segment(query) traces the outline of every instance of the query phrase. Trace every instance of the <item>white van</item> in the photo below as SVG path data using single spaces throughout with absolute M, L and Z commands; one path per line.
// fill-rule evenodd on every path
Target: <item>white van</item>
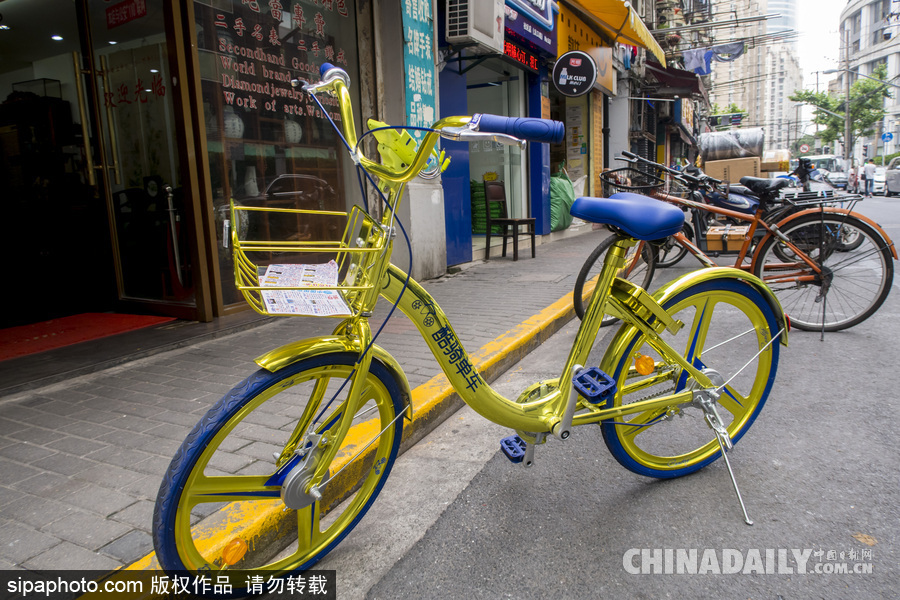
M 840 156 L 832 154 L 825 154 L 821 155 L 814 155 L 802 157 L 809 159 L 818 170 L 822 172 L 827 178 L 836 188 L 843 189 L 847 188 L 848 178 L 848 171 L 844 163 L 844 159 Z

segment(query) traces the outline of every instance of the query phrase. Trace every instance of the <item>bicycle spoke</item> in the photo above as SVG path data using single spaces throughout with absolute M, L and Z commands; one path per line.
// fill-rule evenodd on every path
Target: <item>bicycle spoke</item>
M 240 500 L 256 500 L 264 498 L 279 498 L 279 490 L 265 484 L 269 481 L 269 476 L 201 476 L 191 483 L 189 488 L 186 492 L 187 498 L 194 504 L 213 502 L 219 503 Z
M 750 334 L 755 333 L 755 329 L 749 329 L 741 333 L 719 343 L 704 350 L 704 356 L 708 356 L 712 351 L 731 343 L 741 338 L 746 335 Z
M 851 257 L 840 262 L 828 265 L 833 270 L 843 269 L 858 263 L 864 260 L 876 257 L 883 251 L 883 248 L 873 247 L 874 248 L 859 256 L 855 256 L 859 253 L 852 252 Z
M 706 341 L 706 339 L 712 319 L 714 308 L 714 303 L 712 299 L 707 299 L 699 304 L 695 305 L 695 311 L 693 320 L 690 331 L 690 335 L 686 341 L 686 346 L 684 356 L 687 361 L 696 366 L 701 357 Z M 689 376 L 685 371 L 681 377 L 681 383 L 683 384 Z
M 304 509 L 296 510 L 298 549 L 304 549 L 310 547 L 315 540 L 319 531 L 319 502 L 315 502 Z

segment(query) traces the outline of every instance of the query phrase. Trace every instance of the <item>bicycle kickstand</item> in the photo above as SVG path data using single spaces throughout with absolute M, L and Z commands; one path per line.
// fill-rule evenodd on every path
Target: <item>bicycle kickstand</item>
M 708 425 L 714 431 L 718 443 L 736 495 L 741 507 L 744 517 L 745 523 L 752 526 L 753 522 L 750 518 L 740 492 L 727 452 L 733 448 L 733 444 L 730 437 L 721 420 L 712 398 L 704 398 L 701 404 L 705 414 L 705 419 Z

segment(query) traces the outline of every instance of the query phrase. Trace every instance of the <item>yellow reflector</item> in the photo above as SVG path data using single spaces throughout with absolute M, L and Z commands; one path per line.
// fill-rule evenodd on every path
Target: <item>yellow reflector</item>
M 235 538 L 224 547 L 222 555 L 224 562 L 229 566 L 233 566 L 243 558 L 248 549 L 248 545 L 246 541 L 239 538 Z
M 637 355 L 635 359 L 635 368 L 638 373 L 642 375 L 648 375 L 654 371 L 655 367 L 655 362 L 653 358 L 647 355 Z

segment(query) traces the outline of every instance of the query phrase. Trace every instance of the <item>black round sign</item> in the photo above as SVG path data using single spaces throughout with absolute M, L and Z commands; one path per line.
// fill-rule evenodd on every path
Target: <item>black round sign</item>
M 592 58 L 587 54 L 581 51 L 570 51 L 561 56 L 555 64 L 553 71 L 553 83 L 560 93 L 566 96 L 575 97 L 588 93 L 595 83 L 597 75 L 597 68 Z

